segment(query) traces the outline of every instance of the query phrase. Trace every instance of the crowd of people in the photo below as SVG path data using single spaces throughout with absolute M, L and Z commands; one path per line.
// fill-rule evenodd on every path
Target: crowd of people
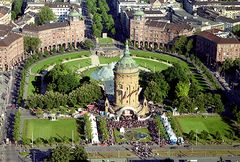
M 143 121 L 135 120 L 121 120 L 119 121 L 111 120 L 108 122 L 108 126 L 109 128 L 111 127 L 120 129 L 121 127 L 126 128 L 137 128 L 146 127 L 148 126 L 148 122 L 147 120 Z
M 149 158 L 153 156 L 152 150 L 150 146 L 151 145 L 149 145 L 146 143 L 145 143 L 136 142 L 131 145 L 133 146 L 132 150 L 138 157 L 144 159 Z

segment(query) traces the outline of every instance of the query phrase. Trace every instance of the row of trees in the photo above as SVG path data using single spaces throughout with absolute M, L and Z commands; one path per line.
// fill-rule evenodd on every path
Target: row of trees
M 93 23 L 92 30 L 93 28 L 93 34 L 97 37 L 101 37 L 102 32 L 106 32 L 110 33 L 114 35 L 116 31 L 115 30 L 115 26 L 113 18 L 111 14 L 109 14 L 110 9 L 109 8 L 107 3 L 106 0 L 88 0 L 87 2 L 87 6 L 90 16 L 92 17 Z
M 55 145 L 53 144 L 57 144 L 61 143 L 66 144 L 70 142 L 72 142 L 72 139 L 69 138 L 65 136 L 61 137 L 58 137 L 60 138 L 54 137 L 50 137 L 49 139 L 37 138 L 33 141 L 29 138 L 23 137 L 22 140 L 22 144 L 25 145 L 31 145 L 32 141 L 33 143 L 33 144 L 38 146 L 44 144 L 49 144 L 51 146 Z M 77 142 L 75 141 L 77 140 L 73 141 L 74 142 Z
M 141 77 L 142 79 L 140 83 L 143 88 L 145 88 L 144 95 L 147 99 L 156 103 L 162 103 L 166 99 L 173 101 L 171 106 L 177 107 L 179 112 L 182 113 L 205 112 L 210 108 L 212 108 L 212 112 L 216 112 L 220 113 L 224 110 L 224 106 L 221 99 L 221 96 L 218 94 L 205 93 L 201 91 L 200 87 L 189 70 L 189 69 L 185 68 L 179 64 L 175 64 L 162 72 L 150 73 L 145 73 Z
M 68 106 L 72 107 L 79 106 L 79 105 L 83 107 L 89 104 L 90 103 L 94 102 L 102 97 L 102 94 L 101 89 L 97 83 L 95 82 L 89 82 L 91 83 L 86 83 L 81 86 L 67 95 L 68 94 L 62 94 L 58 92 L 48 91 L 45 95 L 39 94 L 35 94 L 31 96 L 28 97 L 26 101 L 26 106 L 27 108 L 38 109 L 36 108 L 44 109 L 48 111 L 55 110 L 60 112 L 61 108 L 68 107 Z M 69 110 L 67 109 L 62 109 L 65 110 Z
M 171 50 L 178 53 L 178 54 L 183 55 L 190 59 L 194 64 L 197 68 L 198 69 L 202 71 L 203 75 L 205 75 L 209 82 L 210 83 L 212 84 L 213 88 L 219 89 L 220 88 L 216 81 L 213 77 L 213 76 L 207 67 L 195 56 L 190 54 L 194 52 L 193 50 L 194 44 L 194 43 L 193 39 L 190 39 L 185 36 L 179 36 L 174 43 L 174 44 Z
M 88 156 L 87 155 L 86 151 L 85 151 L 84 147 L 80 146 L 77 146 L 73 148 L 71 148 L 67 146 L 63 145 L 60 145 L 58 146 L 52 150 L 51 159 L 52 162 L 59 162 L 76 161 L 87 161 Z
M 21 114 L 20 111 L 17 111 L 15 114 L 14 118 L 13 133 L 13 137 L 14 141 L 18 141 L 20 138 L 20 118 Z
M 224 74 L 222 73 L 229 75 L 234 75 L 236 72 L 236 70 L 240 71 L 240 58 L 235 59 L 235 60 L 229 58 L 225 60 L 221 68 L 221 73 Z
M 196 138 L 199 138 L 205 140 L 209 140 L 211 135 L 209 132 L 205 130 L 204 130 L 197 134 L 195 131 L 191 130 L 188 134 L 188 139 L 192 140 L 196 140 Z M 216 131 L 214 135 L 211 136 L 214 136 L 214 140 L 215 139 L 219 141 L 222 140 L 223 137 L 222 136 L 220 132 L 218 131 Z
M 182 113 L 186 113 L 203 112 L 207 112 L 205 111 L 211 112 L 220 113 L 224 111 L 224 106 L 222 102 L 221 97 L 219 94 L 203 93 L 200 92 L 200 93 L 195 96 L 191 97 L 189 96 L 185 96 L 178 98 L 174 100 L 173 105 L 175 107 L 177 107 L 178 112 Z
M 240 106 L 239 105 L 235 105 L 235 104 L 231 106 L 231 111 L 234 118 L 239 124 L 240 122 Z
M 99 118 L 98 119 L 98 128 L 102 138 L 102 141 L 105 141 L 109 139 L 109 132 L 107 128 L 107 122 L 106 118 L 101 117 Z
M 87 140 L 88 142 L 92 140 L 93 138 L 92 131 L 92 127 L 89 115 L 87 114 L 85 114 L 84 117 L 85 128 L 84 129 L 86 142 Z
M 165 139 L 168 139 L 168 136 L 166 131 L 164 127 L 162 122 L 161 121 L 160 116 L 155 116 L 154 118 L 154 122 L 156 126 L 158 131 L 160 131 L 158 133 L 160 134 L 158 134 L 161 138 Z
M 173 48 L 172 46 L 172 50 L 182 55 L 185 54 L 183 55 L 189 56 L 192 51 L 193 45 L 193 40 L 191 39 L 187 40 L 189 39 L 185 36 L 180 36 L 174 43 Z

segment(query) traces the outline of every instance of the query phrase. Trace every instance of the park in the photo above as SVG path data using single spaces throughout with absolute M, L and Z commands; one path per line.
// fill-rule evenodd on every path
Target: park
M 162 146 L 171 144 L 176 145 L 179 141 L 172 141 L 172 137 L 162 123 L 160 116 L 165 108 L 165 104 L 157 104 L 149 105 L 151 112 L 157 117 L 152 121 L 126 121 L 114 122 L 109 120 L 107 116 L 99 114 L 103 109 L 104 105 L 97 102 L 104 99 L 101 90 L 98 85 L 102 85 L 105 82 L 101 80 L 96 81 L 92 76 L 93 73 L 110 64 L 121 61 L 122 56 L 112 57 L 97 56 L 87 51 L 81 51 L 79 52 L 72 52 L 51 56 L 46 59 L 42 59 L 29 66 L 27 70 L 29 75 L 24 78 L 25 82 L 23 95 L 25 99 L 27 108 L 34 112 L 37 118 L 33 119 L 25 119 L 23 122 L 22 135 L 19 139 L 24 140 L 25 145 L 39 145 L 43 144 L 52 146 L 58 143 L 69 144 L 90 144 L 98 143 L 110 145 L 119 144 L 131 144 L 140 143 L 140 148 L 144 149 L 144 143 L 156 144 Z M 204 74 L 199 72 L 195 66 L 189 62 L 172 55 L 148 51 L 136 50 L 130 50 L 132 59 L 139 66 L 140 72 L 140 85 L 144 90 L 144 95 L 147 99 L 156 103 L 163 103 L 167 99 L 173 100 L 173 106 L 179 107 L 179 112 L 187 115 L 185 116 L 172 116 L 173 108 L 166 113 L 172 126 L 173 131 L 177 137 L 183 137 L 186 143 L 196 145 L 196 137 L 199 145 L 216 144 L 225 142 L 230 143 L 234 141 L 239 141 L 238 135 L 234 133 L 234 128 L 218 114 L 218 96 L 208 93 L 212 88 L 210 84 L 206 81 Z M 193 83 L 189 88 L 184 83 L 180 86 L 186 86 L 184 91 L 173 86 L 174 81 L 179 80 L 182 84 L 181 77 L 185 78 Z M 190 96 L 196 96 L 204 98 L 209 97 L 209 102 L 203 103 L 197 111 L 192 108 L 196 105 L 200 104 L 202 100 L 197 103 L 185 94 L 190 94 Z M 70 85 L 56 85 L 57 81 L 52 78 L 61 79 L 61 75 L 67 75 L 74 80 L 66 80 Z M 209 110 L 204 107 L 212 107 L 213 114 L 212 116 L 196 114 L 198 112 L 206 112 Z M 148 152 L 138 155 L 145 157 L 152 156 L 152 153 L 157 151 L 147 148 Z M 42 114 L 51 116 L 52 114 L 56 115 L 57 121 L 52 121 L 47 118 L 43 119 Z M 47 85 L 46 91 L 44 95 L 39 94 L 40 85 Z M 62 89 L 69 86 L 78 79 L 82 83 L 77 83 L 67 90 Z M 42 81 L 47 79 L 47 83 L 35 84 L 39 80 L 39 76 L 43 77 Z M 94 114 L 96 121 L 92 120 L 88 114 Z M 124 132 L 121 132 L 121 127 L 125 127 Z M 216 133 L 221 136 L 216 139 Z M 98 137 L 93 134 L 96 130 Z M 195 115 L 188 115 L 189 111 Z M 65 118 L 60 117 L 65 115 L 69 117 Z M 192 92 L 192 89 L 200 92 Z M 162 93 L 154 95 L 158 91 Z M 203 92 L 207 92 L 206 97 Z M 193 103 L 188 103 L 190 99 Z M 97 127 L 95 131 L 94 124 Z M 51 91 L 47 90 L 51 87 Z M 201 134 L 205 133 L 205 137 Z M 197 86 L 197 88 L 191 86 Z

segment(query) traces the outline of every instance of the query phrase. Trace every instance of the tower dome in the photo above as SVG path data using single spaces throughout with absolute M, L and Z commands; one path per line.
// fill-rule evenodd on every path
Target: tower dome
M 82 15 L 74 8 L 69 12 L 69 20 L 72 21 L 78 21 L 82 19 Z
M 128 46 L 128 42 L 126 41 L 125 49 L 124 51 L 124 55 L 116 64 L 114 68 L 114 72 L 119 73 L 134 73 L 139 71 L 138 66 L 135 61 L 130 55 L 129 47 Z
M 69 16 L 72 17 L 81 17 L 81 14 L 80 13 L 75 10 L 77 9 L 72 9 L 74 10 L 70 11 Z

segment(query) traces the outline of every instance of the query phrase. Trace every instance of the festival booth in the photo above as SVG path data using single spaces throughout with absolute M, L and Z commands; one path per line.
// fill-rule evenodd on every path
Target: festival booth
M 167 118 L 165 114 L 164 114 L 162 115 L 161 116 L 161 120 L 168 135 L 169 136 L 170 144 L 177 144 L 177 138 L 171 127 L 171 125 L 168 120 L 168 116 Z
M 92 144 L 96 144 L 100 143 L 98 135 L 97 125 L 96 121 L 96 117 L 92 114 L 91 113 L 89 118 L 91 123 L 92 131 L 92 136 L 93 136 L 92 140 Z

